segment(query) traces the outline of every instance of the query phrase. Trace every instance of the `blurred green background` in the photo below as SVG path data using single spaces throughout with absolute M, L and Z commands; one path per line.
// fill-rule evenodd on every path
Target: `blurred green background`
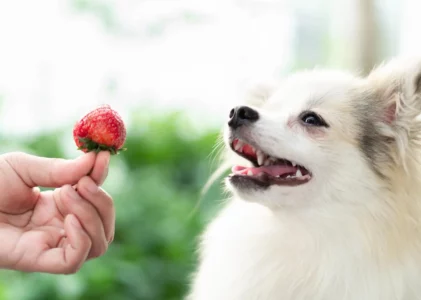
M 262 78 L 277 79 L 297 69 L 319 67 L 347 68 L 363 74 L 382 61 L 396 55 L 421 53 L 421 41 L 419 37 L 421 1 L 417 0 L 176 0 L 0 0 L 0 153 L 17 150 L 44 156 L 71 158 L 80 155 L 72 141 L 72 128 L 75 121 L 99 104 L 107 103 L 120 112 L 127 125 L 127 151 L 112 158 L 110 173 L 104 187 L 114 197 L 117 213 L 115 240 L 104 257 L 88 262 L 76 275 L 25 274 L 11 271 L 0 271 L 0 300 L 69 300 L 110 299 L 171 300 L 182 299 L 188 288 L 189 277 L 196 263 L 196 242 L 205 225 L 215 214 L 224 197 L 220 178 L 201 199 L 200 191 L 216 165 L 218 134 L 231 107 L 241 101 L 241 94 L 247 82 Z

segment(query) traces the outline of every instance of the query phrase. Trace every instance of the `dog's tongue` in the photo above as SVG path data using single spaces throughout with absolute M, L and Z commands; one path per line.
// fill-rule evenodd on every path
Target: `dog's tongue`
M 234 174 L 243 175 L 257 175 L 261 173 L 265 173 L 275 177 L 277 176 L 281 176 L 287 174 L 295 174 L 297 170 L 297 168 L 289 165 L 270 165 L 272 166 L 251 167 L 235 166 L 231 169 Z M 251 172 L 252 174 L 249 173 Z

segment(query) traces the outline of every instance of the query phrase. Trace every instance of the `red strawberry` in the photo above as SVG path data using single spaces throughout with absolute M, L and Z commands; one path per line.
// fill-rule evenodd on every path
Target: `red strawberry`
M 126 137 L 126 131 L 125 126 L 120 115 L 108 105 L 103 105 L 90 112 L 75 124 L 73 131 L 73 137 L 78 149 L 84 152 L 108 150 L 111 154 L 115 154 L 122 150 Z

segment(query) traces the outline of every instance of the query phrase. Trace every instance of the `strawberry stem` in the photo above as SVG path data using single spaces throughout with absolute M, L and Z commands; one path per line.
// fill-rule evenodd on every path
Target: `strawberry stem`
M 102 144 L 97 143 L 87 138 L 80 138 L 79 136 L 79 141 L 80 141 L 82 145 L 77 149 L 80 150 L 87 150 L 88 152 L 95 151 L 97 154 L 101 151 L 109 151 L 112 155 L 119 154 L 119 152 L 127 150 L 125 149 L 127 148 L 120 149 L 116 149 L 116 147 L 114 147 Z

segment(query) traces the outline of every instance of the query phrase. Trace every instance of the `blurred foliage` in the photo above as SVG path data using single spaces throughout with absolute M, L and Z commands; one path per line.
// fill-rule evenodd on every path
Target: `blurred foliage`
M 115 14 L 115 8 L 112 2 L 108 1 L 88 0 L 72 0 L 71 3 L 74 9 L 79 12 L 87 12 L 97 16 L 107 30 L 112 30 L 118 28 L 117 21 L 117 17 Z
M 198 210 L 194 211 L 199 200 L 201 188 L 211 173 L 210 155 L 217 139 L 218 132 L 198 134 L 182 115 L 173 114 L 148 122 L 137 113 L 129 126 L 126 146 L 128 150 L 112 158 L 109 175 L 104 187 L 114 198 L 116 207 L 116 232 L 115 239 L 108 251 L 103 257 L 86 263 L 79 273 L 71 275 L 28 274 L 11 271 L 0 272 L 0 300 L 98 299 L 108 300 L 131 299 L 154 300 L 181 300 L 187 291 L 189 278 L 196 262 L 196 243 L 205 223 L 215 211 L 218 200 L 222 198 L 219 185 L 215 184 L 202 200 Z M 53 133 L 44 134 L 26 139 L 14 137 L 1 137 L 3 147 L 13 141 L 14 148 L 49 157 L 64 157 L 64 149 L 63 136 L 67 135 L 71 140 L 70 127 Z

